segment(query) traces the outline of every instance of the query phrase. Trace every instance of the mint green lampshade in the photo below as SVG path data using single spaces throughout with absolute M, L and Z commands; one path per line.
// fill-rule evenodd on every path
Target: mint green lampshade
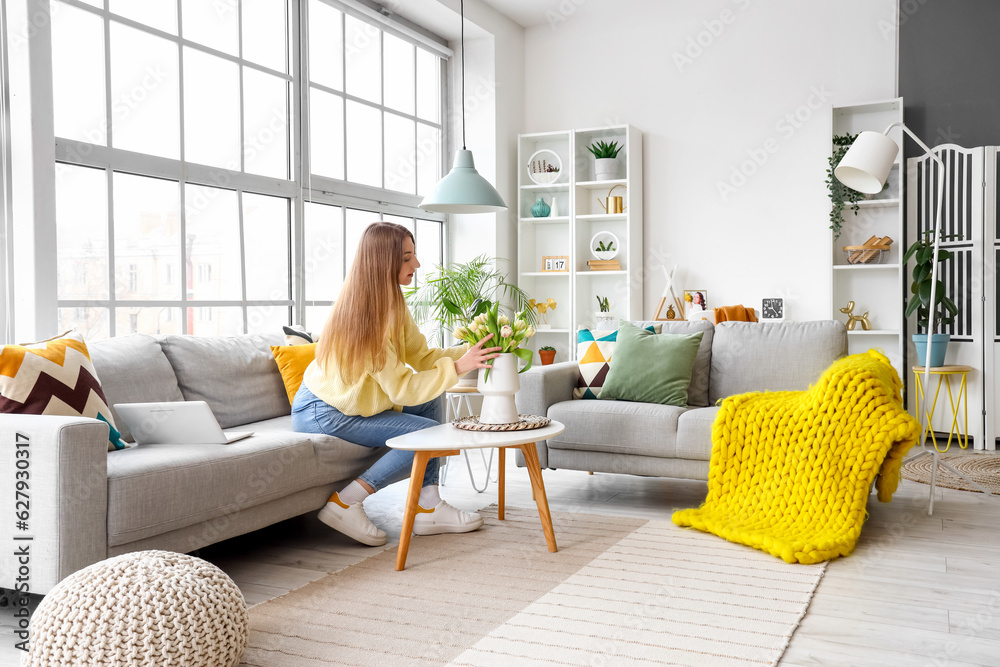
M 464 148 L 457 151 L 451 171 L 437 184 L 432 192 L 421 202 L 420 207 L 425 210 L 442 213 L 488 213 L 506 210 L 507 207 L 497 190 L 475 170 L 472 152 Z

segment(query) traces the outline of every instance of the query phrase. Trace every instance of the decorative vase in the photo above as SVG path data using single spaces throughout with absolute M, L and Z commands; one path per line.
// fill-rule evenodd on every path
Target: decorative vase
M 618 178 L 618 162 L 616 158 L 595 158 L 595 180 L 600 181 L 613 180 Z
M 950 340 L 950 334 L 934 334 L 932 344 L 931 367 L 937 367 L 945 365 L 945 359 L 948 343 Z M 927 334 L 913 334 L 912 339 L 915 345 L 918 359 L 918 365 L 922 367 L 926 364 Z
M 548 217 L 550 213 L 551 208 L 540 195 L 537 201 L 532 207 L 531 212 L 533 217 L 540 218 Z
M 514 397 L 519 388 L 517 357 L 511 353 L 502 353 L 497 357 L 491 360 L 492 368 L 489 373 L 488 379 L 484 379 L 486 374 L 484 371 L 479 374 L 477 389 L 484 396 L 479 421 L 486 424 L 505 424 L 518 422 L 519 419 Z
M 553 363 L 556 354 L 556 350 L 539 350 L 538 353 L 542 365 L 549 365 Z
M 617 330 L 617 318 L 611 312 L 595 312 L 596 328 L 598 330 Z

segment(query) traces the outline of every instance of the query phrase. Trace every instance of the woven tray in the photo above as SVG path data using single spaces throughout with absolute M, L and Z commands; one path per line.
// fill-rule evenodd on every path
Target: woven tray
M 478 415 L 471 416 L 453 420 L 452 424 L 458 428 L 466 430 L 481 431 L 492 431 L 496 432 L 530 430 L 544 427 L 550 423 L 551 419 L 539 416 L 519 414 L 519 422 L 503 424 L 486 424 L 480 423 Z

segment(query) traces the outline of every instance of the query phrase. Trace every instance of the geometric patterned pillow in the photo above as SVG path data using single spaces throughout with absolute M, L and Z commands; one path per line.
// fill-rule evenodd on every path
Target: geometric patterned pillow
M 574 390 L 573 399 L 597 399 L 603 387 L 605 379 L 610 369 L 609 363 L 616 343 L 618 330 L 613 331 L 598 338 L 588 329 L 582 328 L 578 331 L 577 342 L 577 355 L 579 367 L 577 386 Z M 656 334 L 656 325 L 650 325 L 645 329 Z
M 125 448 L 115 424 L 83 338 L 79 332 L 73 330 L 52 339 L 28 345 L 0 345 L 0 413 L 75 416 L 87 417 L 102 420 L 110 425 L 108 451 Z

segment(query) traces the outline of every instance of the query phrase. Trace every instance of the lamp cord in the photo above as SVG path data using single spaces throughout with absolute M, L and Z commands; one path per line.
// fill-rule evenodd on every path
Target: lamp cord
M 464 33 L 464 0 L 460 0 L 461 26 L 461 47 L 462 51 L 461 60 L 461 96 L 460 103 L 462 111 L 462 136 L 463 150 L 466 150 L 465 117 L 464 103 L 465 95 L 465 56 Z

